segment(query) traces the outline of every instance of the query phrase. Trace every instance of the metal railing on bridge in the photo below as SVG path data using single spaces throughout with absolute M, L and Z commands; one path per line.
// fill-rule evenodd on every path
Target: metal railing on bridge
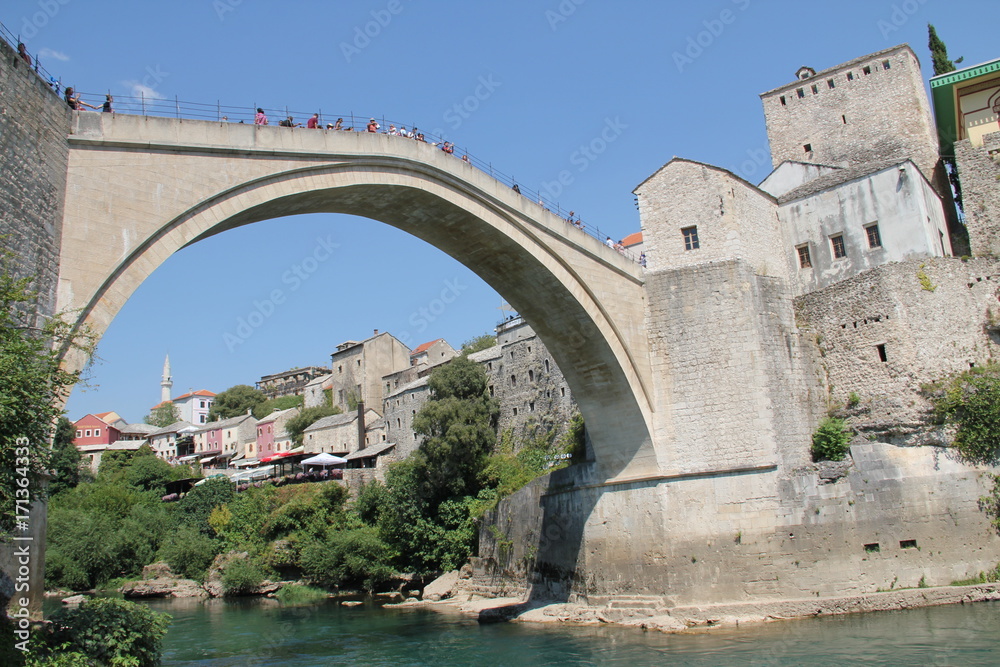
M 338 119 L 342 121 L 342 131 L 365 132 L 370 119 L 374 118 L 379 125 L 379 133 L 387 135 L 389 126 L 404 127 L 415 134 L 419 124 L 412 122 L 400 122 L 380 116 L 358 115 L 352 111 L 344 113 L 329 113 L 321 110 L 303 111 L 272 107 L 256 104 L 239 106 L 183 101 L 176 97 L 169 99 L 162 96 L 142 96 L 113 96 L 112 111 L 118 113 L 236 123 L 253 124 L 257 109 L 262 108 L 269 119 L 269 125 L 278 125 L 278 121 L 290 117 L 302 125 L 315 113 L 319 113 L 319 127 L 327 131 L 335 131 L 326 128 L 335 124 Z M 499 170 L 490 162 L 476 157 L 466 147 L 455 144 L 453 156 L 484 172 L 550 212 L 567 221 L 569 225 L 605 243 L 612 238 L 596 226 L 584 221 L 571 210 L 562 208 L 559 202 L 551 200 L 546 194 L 531 188 L 511 175 Z M 64 88 L 61 81 L 40 65 L 37 54 L 33 58 L 32 68 L 58 95 Z M 90 93 L 76 91 L 82 101 L 100 110 L 110 93 Z M 637 263 L 644 264 L 644 255 L 620 246 L 612 240 L 610 244 L 624 256 Z M 0 22 L 0 36 L 14 48 L 19 39 Z M 446 139 L 424 131 L 424 140 L 431 145 L 442 146 Z M 409 139 L 401 136 L 400 141 Z

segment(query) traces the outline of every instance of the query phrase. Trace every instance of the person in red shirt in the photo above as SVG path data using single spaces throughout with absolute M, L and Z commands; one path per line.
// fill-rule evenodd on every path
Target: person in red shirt
M 314 113 L 312 117 L 307 121 L 307 128 L 314 129 L 319 128 L 319 120 L 318 113 Z

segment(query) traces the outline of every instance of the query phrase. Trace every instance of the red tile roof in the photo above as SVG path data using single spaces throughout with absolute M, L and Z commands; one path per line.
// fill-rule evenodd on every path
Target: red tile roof
M 641 231 L 629 235 L 622 239 L 622 246 L 627 247 L 633 246 L 643 242 L 643 235 Z
M 217 395 L 211 391 L 205 390 L 198 390 L 196 391 L 187 393 L 177 397 L 173 399 L 173 402 L 194 396 L 210 397 L 214 397 Z
M 415 356 L 422 353 L 427 351 L 431 346 L 440 341 L 444 340 L 443 338 L 439 338 L 422 344 L 416 348 L 411 352 L 411 356 Z

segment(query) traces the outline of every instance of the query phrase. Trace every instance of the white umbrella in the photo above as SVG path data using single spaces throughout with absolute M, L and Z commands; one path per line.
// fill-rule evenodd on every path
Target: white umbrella
M 300 462 L 304 465 L 315 465 L 326 466 L 347 463 L 347 459 L 327 453 L 321 453 Z

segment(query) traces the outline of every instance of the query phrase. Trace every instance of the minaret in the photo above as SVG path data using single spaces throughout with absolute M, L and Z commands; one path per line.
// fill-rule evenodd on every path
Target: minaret
M 167 402 L 171 401 L 172 379 L 170 373 L 169 353 L 165 358 L 161 383 L 161 402 Z

